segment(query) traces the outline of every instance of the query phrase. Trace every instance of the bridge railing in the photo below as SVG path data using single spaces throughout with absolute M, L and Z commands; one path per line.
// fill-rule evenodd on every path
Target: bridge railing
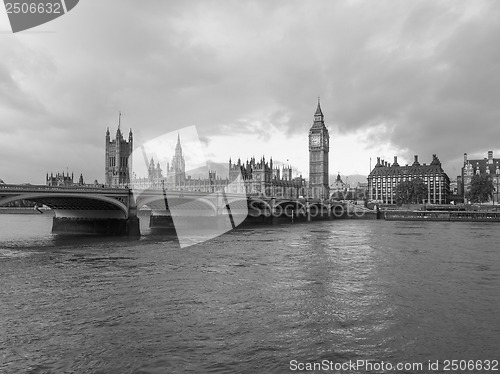
M 29 185 L 21 184 L 23 185 L 7 184 L 0 184 L 0 190 L 8 190 L 14 192 L 18 191 L 27 192 L 51 191 L 66 192 L 73 192 L 77 191 L 86 192 L 104 192 L 108 193 L 117 192 L 127 192 L 130 190 L 126 188 L 100 187 L 74 186 L 58 186 L 36 185 Z

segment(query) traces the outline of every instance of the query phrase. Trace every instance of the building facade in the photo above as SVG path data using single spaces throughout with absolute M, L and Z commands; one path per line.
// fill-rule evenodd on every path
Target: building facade
M 69 172 L 67 173 L 61 172 L 63 173 L 58 173 L 54 175 L 52 172 L 49 177 L 49 175 L 47 172 L 46 179 L 46 185 L 49 186 L 70 187 L 73 186 L 85 186 L 82 173 L 80 176 L 78 183 L 75 184 L 74 181 L 73 173 L 69 174 Z
M 470 187 L 472 178 L 475 175 L 490 175 L 495 189 L 494 192 L 493 200 L 497 202 L 499 197 L 500 173 L 500 159 L 493 157 L 493 151 L 488 151 L 487 158 L 479 159 L 468 159 L 467 153 L 464 153 L 464 164 L 461 170 L 461 175 L 462 185 L 459 192 L 465 197 L 465 194 Z
M 324 123 L 324 117 L 320 105 L 319 98 L 316 111 L 314 115 L 314 121 L 312 126 L 309 131 L 309 188 L 310 192 L 309 196 L 315 199 L 322 198 L 326 199 L 329 198 L 329 133 Z
M 433 160 L 429 165 L 425 164 L 421 165 L 418 160 L 418 156 L 416 155 L 412 165 L 399 166 L 396 155 L 392 165 L 385 161 L 377 157 L 377 163 L 368 177 L 368 188 L 369 200 L 385 204 L 396 204 L 396 188 L 400 182 L 419 178 L 424 181 L 427 187 L 427 197 L 424 203 L 435 204 L 447 204 L 450 191 L 450 179 L 442 168 L 441 163 L 436 155 L 433 155 Z
M 228 178 L 221 178 L 217 176 L 215 171 L 208 171 L 208 178 L 193 178 L 190 176 L 186 176 L 185 165 L 185 161 L 182 150 L 180 136 L 178 136 L 176 147 L 171 163 L 167 163 L 165 176 L 159 162 L 155 162 L 154 158 L 151 158 L 148 168 L 148 176 L 140 178 L 133 177 L 131 184 L 133 188 L 142 189 L 160 189 L 181 191 L 204 192 L 214 192 L 223 191 L 227 186 L 229 182 Z
M 297 177 L 292 177 L 292 168 L 289 166 L 280 168 L 273 166 L 272 158 L 267 162 L 263 156 L 258 162 L 254 157 L 242 164 L 240 159 L 234 164 L 229 159 L 229 176 L 230 184 L 228 187 L 228 193 L 243 193 L 249 195 L 254 195 L 270 197 L 291 198 L 299 198 L 305 196 L 307 190 L 304 178 L 301 175 Z
M 109 127 L 106 132 L 105 171 L 105 185 L 110 186 L 128 186 L 140 189 L 159 189 L 210 192 L 216 192 L 225 190 L 230 193 L 240 193 L 287 198 L 300 198 L 304 197 L 323 198 L 328 199 L 329 185 L 328 180 L 329 134 L 324 122 L 319 100 L 314 118 L 314 122 L 309 132 L 309 187 L 302 175 L 293 177 L 291 166 L 281 167 L 273 166 L 272 158 L 267 162 L 263 156 L 258 162 L 254 157 L 243 164 L 239 158 L 237 164 L 229 160 L 229 170 L 228 177 L 222 178 L 218 177 L 215 171 L 208 171 L 208 178 L 194 178 L 186 176 L 185 163 L 180 137 L 178 136 L 175 152 L 170 163 L 163 169 L 159 162 L 155 162 L 154 158 L 150 159 L 146 176 L 139 177 L 132 174 L 131 156 L 133 149 L 133 135 L 130 129 L 128 141 L 122 135 L 119 123 L 115 139 L 110 139 Z
M 132 129 L 129 130 L 128 141 L 123 137 L 120 127 L 120 119 L 115 138 L 111 140 L 110 136 L 109 127 L 106 132 L 105 145 L 105 185 L 110 186 L 126 186 L 130 183 L 131 179 L 130 171 L 132 170 L 131 160 L 132 160 L 131 156 L 133 149 L 133 138 Z
M 350 186 L 342 180 L 340 174 L 338 174 L 335 181 L 334 182 L 330 187 L 330 198 L 337 200 L 343 200 L 347 198 L 347 194 L 348 194 L 350 190 Z
M 263 156 L 259 162 L 253 158 L 244 163 L 239 159 L 236 164 L 229 160 L 229 177 L 222 178 L 218 177 L 215 171 L 210 170 L 207 178 L 194 178 L 186 175 L 185 164 L 180 137 L 179 136 L 171 163 L 166 164 L 166 174 L 163 173 L 160 163 L 151 158 L 148 168 L 148 176 L 141 178 L 133 178 L 131 184 L 134 188 L 143 189 L 160 189 L 182 191 L 214 192 L 225 191 L 229 193 L 236 193 L 252 195 L 261 195 L 288 198 L 298 198 L 306 194 L 305 180 L 301 176 L 293 178 L 291 167 L 273 167 L 272 158 L 268 163 Z

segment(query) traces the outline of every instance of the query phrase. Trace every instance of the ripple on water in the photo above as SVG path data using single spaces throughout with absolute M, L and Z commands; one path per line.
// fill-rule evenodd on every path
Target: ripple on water
M 464 224 L 443 226 L 363 221 L 339 221 L 237 230 L 193 247 L 181 249 L 177 243 L 162 236 L 146 235 L 139 240 L 104 238 L 59 239 L 37 247 L 35 234 L 28 245 L 24 239 L 0 245 L 0 349 L 3 355 L 0 371 L 11 372 L 99 373 L 270 372 L 289 372 L 289 360 L 311 361 L 325 359 L 340 362 L 357 359 L 403 361 L 422 361 L 460 357 L 489 359 L 498 354 L 500 330 L 498 290 L 500 286 L 500 258 L 498 248 L 500 233 L 496 231 L 475 235 L 475 226 Z
M 0 248 L 0 258 L 23 258 L 28 257 L 34 254 L 36 253 L 32 251 L 22 250 L 17 250 L 4 248 Z

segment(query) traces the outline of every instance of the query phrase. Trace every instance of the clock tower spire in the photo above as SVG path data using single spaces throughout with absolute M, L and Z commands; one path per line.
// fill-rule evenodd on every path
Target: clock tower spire
M 309 182 L 310 196 L 314 199 L 325 199 L 329 198 L 329 134 L 324 122 L 324 116 L 321 109 L 319 97 L 316 111 L 314 115 L 314 121 L 312 126 L 309 131 Z

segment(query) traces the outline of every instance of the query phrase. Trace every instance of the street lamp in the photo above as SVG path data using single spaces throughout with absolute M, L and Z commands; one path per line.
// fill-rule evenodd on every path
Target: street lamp
M 498 205 L 498 193 L 499 179 L 499 175 L 497 174 L 495 179 L 496 181 L 496 189 L 495 193 L 496 191 L 497 203 L 497 207 Z M 493 201 L 493 206 L 495 202 L 496 201 Z

